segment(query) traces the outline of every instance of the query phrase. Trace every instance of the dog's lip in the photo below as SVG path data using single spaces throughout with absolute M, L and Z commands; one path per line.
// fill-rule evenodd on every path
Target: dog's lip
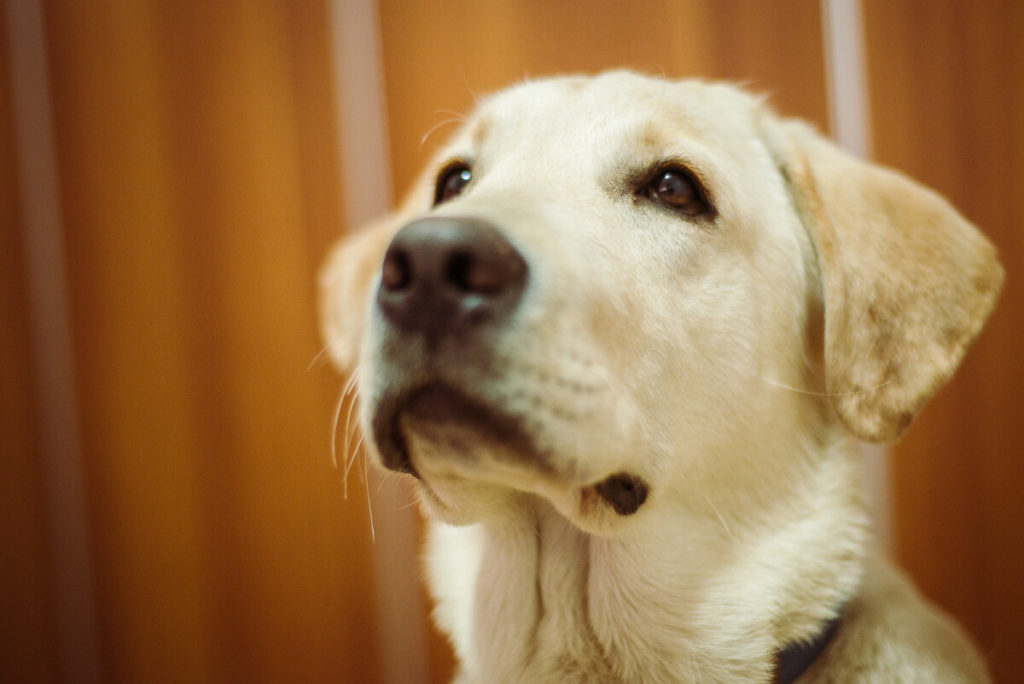
M 379 403 L 372 422 L 374 435 L 384 466 L 390 469 L 420 477 L 409 452 L 406 430 L 408 426 L 404 418 L 410 418 L 414 423 L 441 428 L 450 427 L 461 429 L 449 431 L 453 435 L 467 429 L 482 440 L 501 446 L 500 454 L 544 469 L 545 462 L 540 457 L 534 441 L 519 419 L 497 408 L 491 403 L 471 395 L 448 383 L 437 381 L 385 397 Z M 454 436 L 441 445 L 464 454 L 471 452 L 471 446 Z
M 392 470 L 409 474 L 419 478 L 420 476 L 412 464 L 405 438 L 398 423 L 401 409 L 406 399 L 406 395 L 401 394 L 385 395 L 380 401 L 374 413 L 372 420 L 372 433 L 384 467 Z
M 379 403 L 373 421 L 374 436 L 385 467 L 421 478 L 409 451 L 407 430 L 414 429 L 422 436 L 433 441 L 453 458 L 468 463 L 472 468 L 478 445 L 484 443 L 499 447 L 488 449 L 489 454 L 557 478 L 553 464 L 536 448 L 535 442 L 518 418 L 498 409 L 494 405 L 443 382 L 431 382 L 403 392 L 390 395 Z M 597 479 L 579 490 L 585 501 L 599 500 L 611 508 L 620 516 L 632 515 L 647 502 L 649 483 L 637 474 L 624 470 Z

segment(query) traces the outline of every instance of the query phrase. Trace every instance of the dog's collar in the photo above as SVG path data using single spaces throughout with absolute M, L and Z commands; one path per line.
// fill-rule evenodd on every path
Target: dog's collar
M 773 680 L 773 684 L 792 684 L 806 671 L 823 652 L 837 630 L 840 620 L 839 614 L 828 622 L 814 639 L 808 642 L 799 642 L 789 645 L 778 653 L 776 657 L 776 673 Z

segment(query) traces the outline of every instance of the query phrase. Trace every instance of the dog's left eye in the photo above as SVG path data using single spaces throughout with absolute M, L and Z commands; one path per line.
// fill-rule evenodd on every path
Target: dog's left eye
M 712 209 L 700 184 L 689 170 L 677 167 L 660 168 L 643 190 L 647 196 L 656 201 L 688 216 L 698 216 L 711 213 Z
M 447 201 L 459 195 L 472 178 L 472 171 L 468 164 L 461 162 L 456 162 L 445 167 L 439 175 L 435 190 L 435 206 Z

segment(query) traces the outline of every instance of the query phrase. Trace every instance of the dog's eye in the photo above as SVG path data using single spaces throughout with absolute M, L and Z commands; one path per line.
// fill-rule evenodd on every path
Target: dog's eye
M 471 168 L 467 164 L 460 162 L 456 162 L 445 167 L 439 175 L 435 191 L 435 206 L 451 199 L 459 195 L 472 178 Z
M 654 200 L 688 216 L 699 216 L 712 212 L 711 207 L 700 184 L 689 170 L 677 167 L 669 167 L 659 170 L 645 188 L 647 195 Z

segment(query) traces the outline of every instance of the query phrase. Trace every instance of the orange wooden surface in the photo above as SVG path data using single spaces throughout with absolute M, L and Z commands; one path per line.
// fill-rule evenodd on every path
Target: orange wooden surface
M 998 245 L 1007 274 L 1006 289 L 990 322 L 952 382 L 931 403 L 894 450 L 891 465 L 895 539 L 900 561 L 911 571 L 923 591 L 954 613 L 975 636 L 999 682 L 1024 682 L 1024 550 L 1020 523 L 1024 520 L 1024 451 L 1019 433 L 1024 417 L 1024 366 L 1019 359 L 1019 344 L 1024 331 L 1024 233 L 1021 229 L 1024 199 L 1024 6 L 1018 2 L 961 3 L 954 0 L 927 2 L 870 0 L 865 6 L 876 158 L 904 170 L 944 193 Z
M 5 13 L 0 13 L 0 161 L 0 279 L 0 454 L 0 569 L 3 585 L 0 596 L 0 680 L 6 672 L 12 681 L 48 681 L 57 675 L 53 661 L 56 630 L 48 578 L 49 560 L 42 487 L 43 477 L 37 446 L 33 378 L 30 370 L 33 358 L 30 330 L 29 298 L 26 283 L 18 179 L 14 164 L 16 146 L 10 76 L 11 64 Z
M 102 663 L 107 678 L 118 681 L 335 681 L 344 672 L 363 682 L 378 677 L 365 504 L 355 490 L 345 502 L 329 449 L 331 409 L 341 383 L 321 364 L 307 370 L 320 348 L 316 327 L 315 270 L 339 228 L 339 185 L 328 24 L 323 2 L 83 3 L 54 1 L 45 3 L 77 377 L 94 548 Z M 19 321 L 5 301 L 5 325 Z

